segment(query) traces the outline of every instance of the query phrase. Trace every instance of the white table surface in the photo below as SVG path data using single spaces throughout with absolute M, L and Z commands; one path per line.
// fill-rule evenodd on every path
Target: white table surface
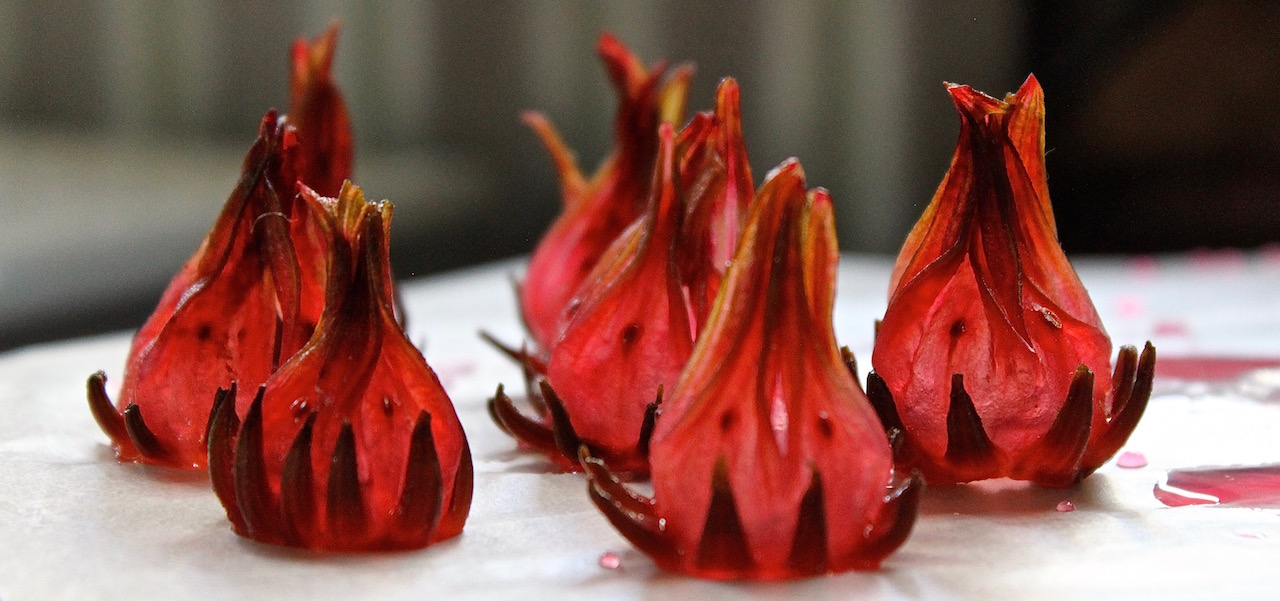
M 55 599 L 469 599 L 825 598 L 838 599 L 1255 599 L 1280 597 L 1280 510 L 1209 507 L 1166 508 L 1154 499 L 1151 489 L 1171 467 L 1280 462 L 1280 371 L 1258 371 L 1230 381 L 1208 383 L 1159 380 L 1150 408 L 1126 448 L 1144 453 L 1151 463 L 1142 469 L 1121 469 L 1110 462 L 1075 490 L 1047 490 L 1004 481 L 926 491 L 919 521 L 907 543 L 877 571 L 770 584 L 705 582 L 661 572 L 614 531 L 589 502 L 581 475 L 549 473 L 545 462 L 522 452 L 490 422 L 483 405 L 499 382 L 520 390 L 520 372 L 475 336 L 481 328 L 512 342 L 522 336 L 509 281 L 522 263 L 506 262 L 409 282 L 403 287 L 411 331 L 452 396 L 472 445 L 476 470 L 475 499 L 466 531 L 457 539 L 417 552 L 355 555 L 312 554 L 265 546 L 234 536 L 205 476 L 117 463 L 86 407 L 85 377 L 101 368 L 119 385 L 129 333 L 31 347 L 0 356 L 0 600 Z M 1154 340 L 1162 357 L 1213 355 L 1280 357 L 1280 257 L 1267 251 L 1174 256 L 1151 259 L 1079 259 L 1077 267 L 1117 345 Z M 836 319 L 837 336 L 869 365 L 872 323 L 883 312 L 890 262 L 888 257 L 845 256 L 841 267 Z M 621 554 L 621 568 L 603 569 L 597 560 L 607 550 Z M 1063 499 L 1075 503 L 1075 512 L 1054 511 Z

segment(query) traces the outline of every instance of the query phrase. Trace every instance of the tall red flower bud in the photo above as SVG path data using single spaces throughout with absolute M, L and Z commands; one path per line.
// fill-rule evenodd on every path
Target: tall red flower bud
M 294 128 L 272 110 L 263 118 L 257 140 L 245 158 L 241 178 L 205 240 L 170 283 L 154 312 L 134 337 L 115 408 L 105 392 L 105 376 L 101 371 L 89 379 L 89 405 L 122 461 L 138 461 L 191 469 L 204 466 L 206 424 L 216 390 L 236 382 L 253 388 L 263 383 L 277 366 L 305 343 L 318 316 L 320 302 L 305 298 L 303 282 L 309 274 L 321 269 L 325 258 L 313 251 L 297 253 L 290 230 L 307 227 L 325 211 L 321 206 L 295 197 L 298 145 Z
M 324 313 L 311 339 L 253 395 L 236 395 L 235 387 L 221 392 L 210 421 L 209 466 L 214 487 L 237 533 L 263 542 L 318 549 L 361 550 L 416 548 L 460 534 L 469 510 L 472 490 L 472 464 L 467 442 L 451 402 L 431 368 L 401 330 L 393 311 L 387 252 L 390 203 L 366 204 L 360 189 L 348 183 L 337 198 Z
M 299 145 L 299 177 L 306 185 L 325 197 L 337 197 L 344 181 L 351 178 L 353 161 L 353 141 L 349 116 L 341 93 L 332 77 L 332 69 L 339 27 L 335 20 L 324 34 L 309 42 L 304 37 L 296 40 L 292 49 L 289 122 L 298 129 Z
M 904 245 L 893 270 L 888 309 L 878 330 L 868 390 L 887 426 L 904 430 L 903 457 L 935 483 L 961 482 L 994 477 L 1024 479 L 1051 486 L 1067 486 L 1090 474 L 1123 445 L 1146 407 L 1154 368 L 1155 350 L 1148 344 L 1140 359 L 1134 347 L 1123 347 L 1113 376 L 1109 379 L 1111 344 L 1094 307 L 1059 245 L 1049 198 L 1044 158 L 1044 107 L 1042 90 L 1033 76 L 1019 90 L 1000 101 L 961 85 L 947 86 L 961 117 L 961 135 L 948 173 Z
M 741 135 L 737 85 L 726 79 L 719 89 L 716 112 L 701 113 L 677 136 L 668 123 L 660 126 L 658 157 L 648 209 L 609 246 L 563 312 L 563 335 L 551 351 L 544 384 L 529 392 L 543 413 L 541 421 L 522 417 L 501 391 L 491 406 L 500 425 L 530 446 L 547 453 L 566 469 L 577 469 L 577 447 L 583 443 L 618 470 L 640 474 L 647 471 L 647 436 L 660 392 L 673 384 L 687 361 L 732 253 L 753 188 Z
M 560 336 L 560 317 L 570 299 L 605 250 L 621 232 L 644 212 L 656 157 L 659 123 L 678 123 L 683 113 L 692 68 L 681 66 L 668 75 L 662 62 L 650 70 L 612 35 L 603 34 L 597 48 L 620 99 L 615 124 L 615 150 L 589 181 L 582 175 L 572 155 L 547 119 L 539 113 L 526 113 L 524 119 L 539 134 L 555 162 L 561 182 L 563 210 L 532 254 L 526 276 L 519 289 L 520 309 L 534 342 L 543 350 L 550 348 Z
M 743 235 L 707 323 L 656 424 L 651 443 L 652 500 L 629 490 L 585 447 L 581 450 L 592 499 L 619 531 L 663 568 L 709 578 L 783 579 L 851 569 L 873 568 L 904 541 L 915 519 L 920 480 L 895 476 L 891 450 L 877 417 L 838 352 L 832 325 L 837 252 L 830 199 L 822 189 L 807 193 L 799 164 L 792 160 L 777 168 L 764 183 L 752 206 Z

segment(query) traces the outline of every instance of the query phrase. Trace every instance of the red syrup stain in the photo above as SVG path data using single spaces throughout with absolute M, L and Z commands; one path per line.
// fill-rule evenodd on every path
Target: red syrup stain
M 1204 467 L 1175 469 L 1169 472 L 1165 482 L 1156 484 L 1153 492 L 1156 498 L 1165 505 L 1172 507 L 1195 505 L 1210 505 L 1228 507 L 1259 508 L 1280 508 L 1280 464 L 1267 464 L 1255 466 Z
M 1254 370 L 1280 367 L 1280 358 L 1254 357 L 1179 356 L 1173 357 L 1160 357 L 1156 363 L 1156 378 L 1218 382 L 1233 380 Z

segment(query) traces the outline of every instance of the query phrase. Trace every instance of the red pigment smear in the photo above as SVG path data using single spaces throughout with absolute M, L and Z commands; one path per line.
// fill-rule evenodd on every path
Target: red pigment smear
M 1155 485 L 1154 494 L 1159 501 L 1171 507 L 1194 505 L 1212 505 L 1230 507 L 1259 508 L 1280 508 L 1280 464 L 1267 464 L 1256 466 L 1204 467 L 1176 469 L 1169 471 L 1166 482 Z
M 1212 382 L 1232 380 L 1254 370 L 1280 367 L 1280 358 L 1249 357 L 1180 356 L 1182 357 L 1160 357 L 1156 363 L 1156 377 L 1181 380 L 1208 381 Z
M 1157 322 L 1153 326 L 1153 334 L 1156 336 L 1171 337 L 1175 336 L 1182 337 L 1186 337 L 1190 335 L 1190 326 L 1181 320 L 1166 320 Z

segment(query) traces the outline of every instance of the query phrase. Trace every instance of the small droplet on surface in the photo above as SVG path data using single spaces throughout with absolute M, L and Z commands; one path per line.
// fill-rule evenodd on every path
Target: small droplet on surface
M 1064 500 L 1057 504 L 1056 511 L 1061 512 L 1071 512 L 1075 510 L 1075 505 L 1070 501 L 1066 501 Z
M 297 399 L 290 405 L 290 409 L 296 418 L 306 413 L 309 407 L 305 399 Z
M 1139 452 L 1125 451 L 1120 454 L 1116 460 L 1116 465 L 1121 468 L 1132 469 L 1141 468 L 1148 465 L 1148 461 L 1144 454 Z
M 619 568 L 621 564 L 621 559 L 618 553 L 611 551 L 605 551 L 599 558 L 598 562 L 601 567 L 606 569 L 613 570 Z
M 1145 303 L 1142 297 L 1134 294 L 1123 294 L 1116 299 L 1116 309 L 1120 316 L 1127 319 L 1139 318 L 1145 311 Z

